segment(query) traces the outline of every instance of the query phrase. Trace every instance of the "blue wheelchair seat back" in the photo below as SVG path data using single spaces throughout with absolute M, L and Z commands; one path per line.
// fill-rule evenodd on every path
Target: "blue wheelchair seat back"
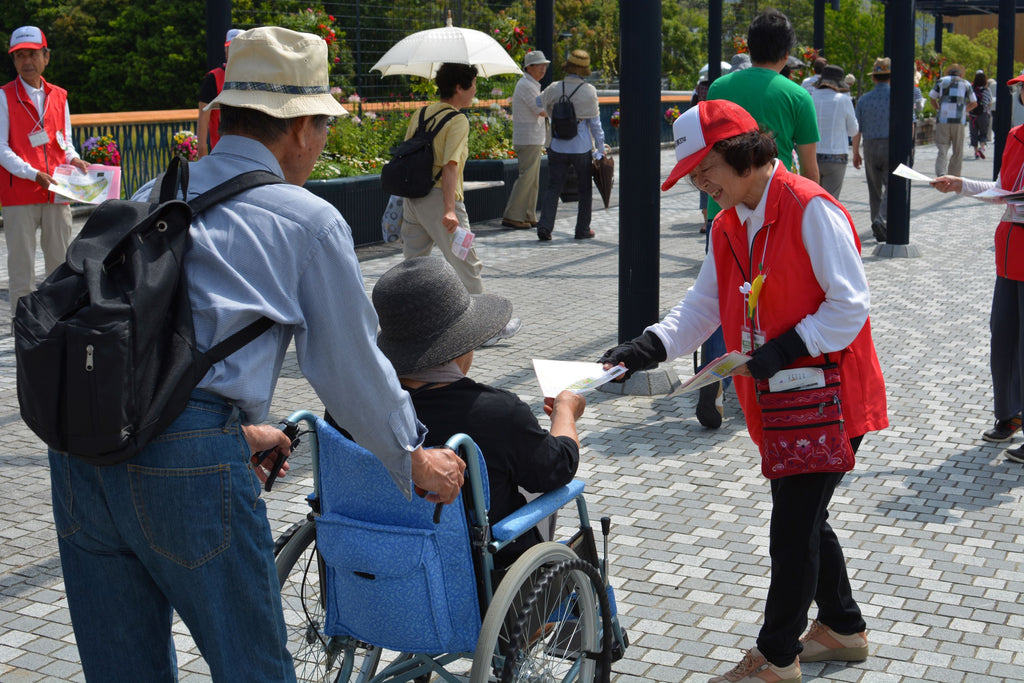
M 405 499 L 380 461 L 371 453 L 341 435 L 323 420 L 317 420 L 321 514 L 317 519 L 317 544 L 326 566 L 325 607 L 327 636 L 352 636 L 367 643 L 387 649 L 413 653 L 470 652 L 475 648 L 482 623 L 466 514 L 461 495 L 454 503 L 443 507 L 439 524 L 433 521 L 435 505 L 420 498 Z M 483 474 L 480 489 L 488 507 L 487 474 Z M 473 443 L 471 450 L 486 473 L 480 452 Z

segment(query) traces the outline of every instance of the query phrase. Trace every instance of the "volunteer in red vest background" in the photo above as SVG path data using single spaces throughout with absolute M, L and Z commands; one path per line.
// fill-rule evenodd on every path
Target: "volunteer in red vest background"
M 0 204 L 2 208 L 7 249 L 10 313 L 13 318 L 18 298 L 30 293 L 35 285 L 36 229 L 41 230 L 41 242 L 47 275 L 64 262 L 72 231 L 70 205 L 47 190 L 54 181 L 52 174 L 57 165 L 71 164 L 84 171 L 89 165 L 79 157 L 72 143 L 70 118 L 66 90 L 46 82 L 42 75 L 51 57 L 45 35 L 36 26 L 22 26 L 11 34 L 9 50 L 19 77 L 2 87 L 3 95 L 0 99 Z
M 215 99 L 223 89 L 225 72 L 225 67 L 230 43 L 235 36 L 242 33 L 242 29 L 231 29 L 226 33 L 225 42 L 225 63 L 209 71 L 203 81 L 199 93 L 197 132 L 200 158 L 207 155 L 219 141 L 219 128 L 220 114 L 219 110 L 206 110 L 207 105 Z
M 713 227 L 709 252 L 694 283 L 684 299 L 659 323 L 648 327 L 641 336 L 610 350 L 600 359 L 608 367 L 618 363 L 633 371 L 691 353 L 721 324 L 727 349 L 752 354 L 752 359 L 733 376 L 751 438 L 761 447 L 762 473 L 770 479 L 772 508 L 769 532 L 771 571 L 763 622 L 756 643 L 733 670 L 710 680 L 740 683 L 799 682 L 801 661 L 861 661 L 869 655 L 864 620 L 852 593 L 842 548 L 827 520 L 829 502 L 845 471 L 853 468 L 853 455 L 865 433 L 888 426 L 884 383 L 871 337 L 869 317 L 870 298 L 857 235 L 847 210 L 816 183 L 788 171 L 778 159 L 774 141 L 741 106 L 725 100 L 702 101 L 679 117 L 673 126 L 677 164 L 661 188 L 666 191 L 684 176 L 722 207 Z M 763 429 L 778 413 L 762 414 L 759 401 L 774 401 L 796 393 L 763 386 L 783 368 L 826 365 L 837 363 L 839 390 L 823 381 L 807 391 L 834 392 L 832 404 L 842 406 L 837 419 L 817 425 L 813 438 L 780 438 L 780 431 Z M 818 604 L 817 619 L 802 638 L 812 601 Z M 789 406 L 781 417 L 796 417 L 798 409 Z
M 1018 206 L 1008 204 L 995 233 L 996 280 L 990 317 L 991 340 L 990 361 L 993 385 L 995 425 L 981 435 L 984 440 L 992 442 L 1010 442 L 1021 427 L 1021 412 L 1024 405 L 1024 210 Z M 1024 126 L 1016 126 L 1008 132 L 997 181 L 980 181 L 949 175 L 940 176 L 932 184 L 941 192 L 956 192 L 962 195 L 971 196 L 996 187 L 1017 192 L 1024 190 Z M 1024 446 L 1005 450 L 1005 456 L 1012 461 L 1024 463 Z M 1021 94 L 1024 77 L 1023 73 L 1007 82 L 1016 97 L 1024 98 Z M 1001 199 L 988 199 L 1000 204 Z

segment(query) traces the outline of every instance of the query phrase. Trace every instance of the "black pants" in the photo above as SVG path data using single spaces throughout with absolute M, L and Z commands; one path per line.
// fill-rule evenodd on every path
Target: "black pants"
M 813 600 L 818 606 L 818 620 L 840 634 L 860 633 L 866 628 L 860 609 L 853 597 L 839 540 L 827 521 L 827 508 L 836 487 L 843 477 L 842 473 L 813 473 L 780 478 L 770 481 L 773 503 L 770 526 L 771 578 L 765 607 L 764 622 L 757 640 L 757 648 L 775 666 L 789 666 L 803 649 L 799 639 L 807 626 L 807 614 Z M 851 440 L 855 453 L 862 437 Z
M 990 320 L 991 339 L 990 358 L 994 399 L 994 414 L 997 420 L 1006 420 L 1020 414 L 1024 403 L 1024 320 L 1024 282 L 996 276 Z
M 593 167 L 592 154 L 588 152 L 577 154 L 565 154 L 549 150 L 549 177 L 541 207 L 541 214 L 537 227 L 538 233 L 552 233 L 559 199 L 570 165 L 574 167 L 577 177 L 578 199 L 578 207 L 575 231 L 576 235 L 586 234 L 590 229 L 592 206 L 592 173 Z

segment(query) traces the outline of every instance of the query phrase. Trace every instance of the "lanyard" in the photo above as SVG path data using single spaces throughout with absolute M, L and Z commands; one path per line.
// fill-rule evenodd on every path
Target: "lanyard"
M 47 95 L 43 89 L 43 103 L 42 112 L 35 108 L 35 103 L 19 77 L 18 84 L 24 92 L 25 98 L 17 98 L 22 107 L 30 116 L 36 120 L 35 126 L 31 132 L 33 133 L 45 129 L 45 124 L 44 122 L 45 116 Z M 25 100 L 32 103 L 33 108 L 30 110 Z M 32 109 L 35 109 L 34 113 Z

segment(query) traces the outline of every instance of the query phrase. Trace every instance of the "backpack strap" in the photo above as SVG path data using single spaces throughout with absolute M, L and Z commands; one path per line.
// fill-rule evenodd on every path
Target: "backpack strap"
M 426 107 L 421 110 L 421 123 L 420 121 L 418 132 L 422 132 L 428 135 L 432 146 L 433 140 L 450 120 L 462 112 L 456 109 L 447 113 L 440 121 L 437 125 L 429 129 L 424 126 L 439 115 L 443 109 L 436 112 L 424 122 L 423 117 Z M 435 183 L 441 176 L 443 172 L 443 166 L 441 171 L 438 172 L 433 179 Z
M 569 97 L 570 101 L 572 97 L 585 83 L 586 82 L 582 82 L 570 93 Z M 564 80 L 563 82 L 563 95 L 564 93 Z
M 281 177 L 264 170 L 254 170 L 239 175 L 226 181 L 188 202 L 194 214 L 198 214 L 236 194 L 263 185 L 285 183 Z M 263 316 L 207 350 L 204 355 L 210 360 L 211 364 L 217 363 L 240 349 L 258 337 L 275 324 L 270 317 Z

